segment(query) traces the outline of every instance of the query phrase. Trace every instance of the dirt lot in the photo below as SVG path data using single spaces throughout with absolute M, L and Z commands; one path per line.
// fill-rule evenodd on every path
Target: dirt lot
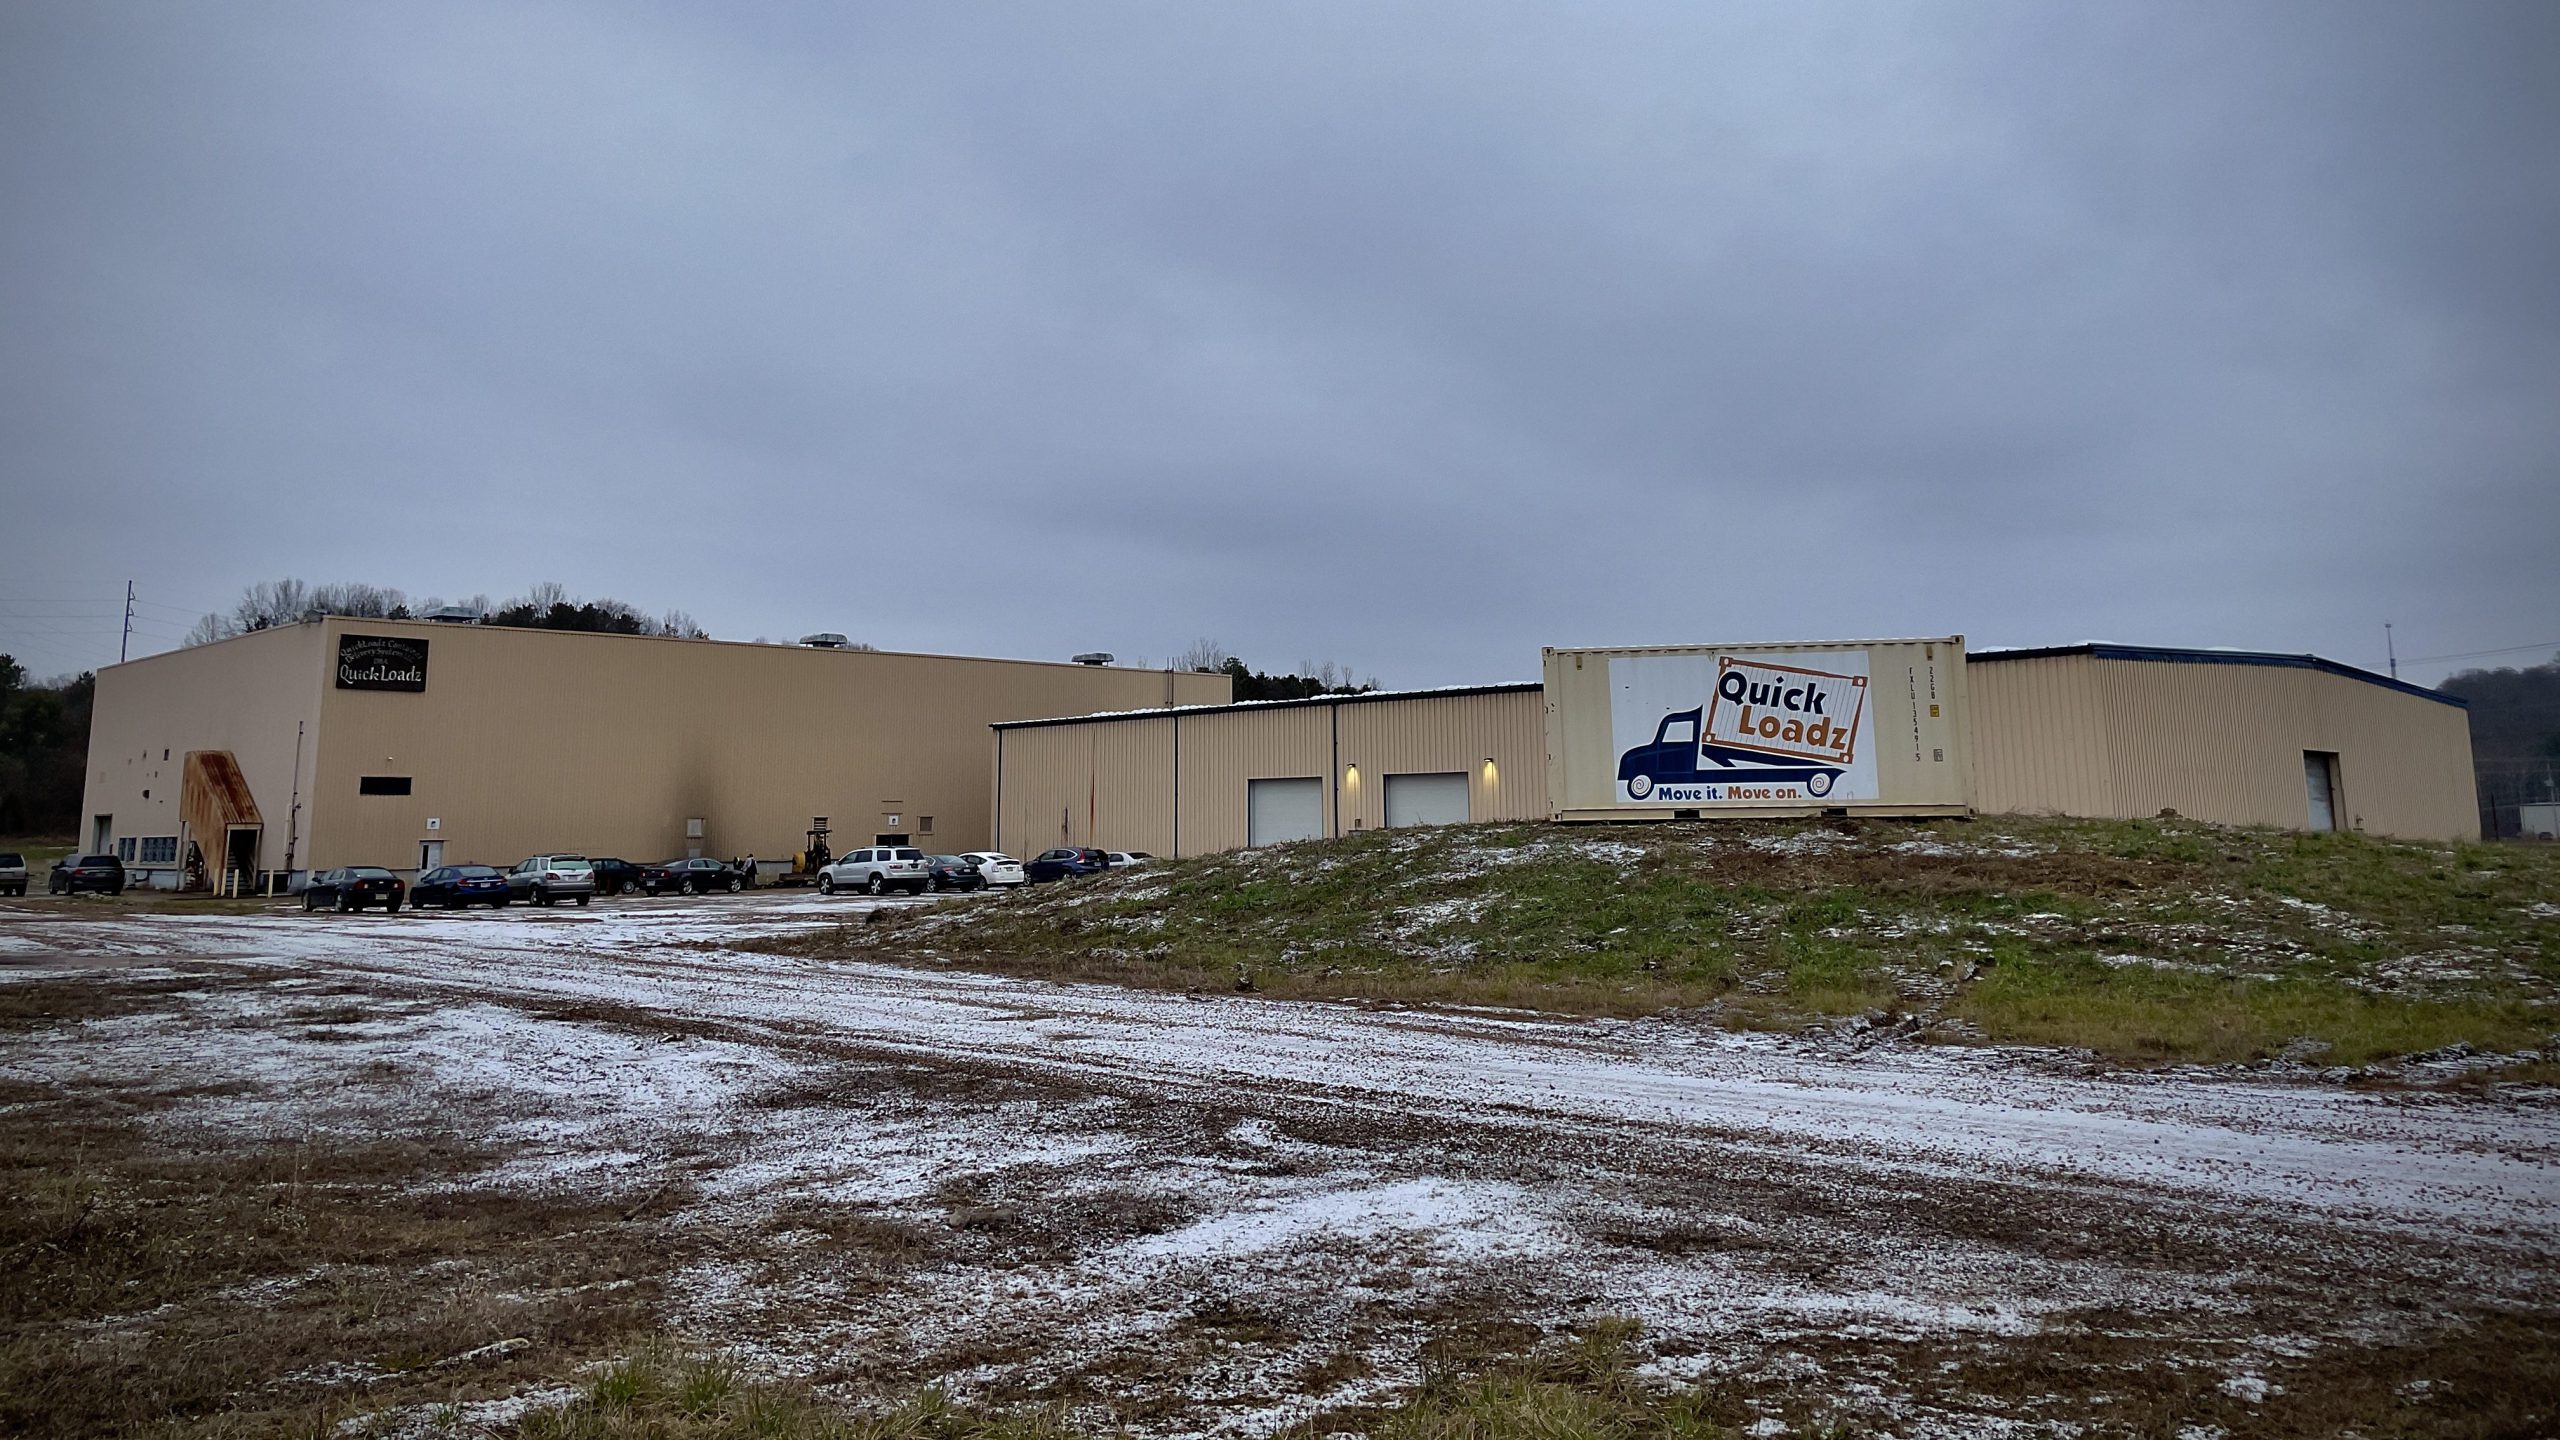
M 1418 1381 L 1624 1316 L 1639 1325 L 1640 1378 L 1709 1396 L 1702 1411 L 1742 1434 L 2537 1435 L 2559 1427 L 2560 1094 L 2536 1086 L 2360 1086 L 2206 1072 L 2102 1073 L 2056 1052 L 1806 1040 L 1658 1019 L 1565 1020 L 1139 991 L 740 949 L 868 912 L 860 902 L 756 896 L 462 916 L 208 915 L 59 904 L 0 905 L 0 1157 L 6 1168 L 0 1431 L 225 1433 L 352 1421 L 382 1433 L 507 1425 L 611 1357 L 654 1342 L 717 1352 L 857 1408 L 940 1386 L 967 1403 L 1056 1405 L 1079 1426 L 1159 1434 L 1365 1428 Z

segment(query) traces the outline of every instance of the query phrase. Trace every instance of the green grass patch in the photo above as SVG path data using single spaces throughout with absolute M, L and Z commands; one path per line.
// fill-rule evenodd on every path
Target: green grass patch
M 1736 1025 L 1788 1031 L 1874 1011 L 1965 1019 L 2000 1039 L 2076 1045 L 2122 1059 L 2219 1061 L 2281 1051 L 2299 1037 L 2323 1041 L 2340 1064 L 2450 1045 L 2530 1046 L 2560 1027 L 2560 848 L 2427 844 L 2166 822 L 1998 817 L 1974 821 L 1726 821 L 1646 826 L 1487 825 L 1379 832 L 1181 861 L 758 944 L 799 953 L 921 959 L 1046 978 L 1367 1002 L 1501 1006 L 1605 1017 L 1706 1010 Z M 2146 959 L 2167 967 L 2098 965 L 2095 954 Z
M 2538 1045 L 2551 1028 L 2552 1016 L 2512 1002 L 2415 1000 L 2381 994 L 2325 979 L 2289 977 L 2267 980 L 2129 964 L 2108 965 L 2088 956 L 2039 956 L 2012 950 L 1965 989 L 1948 1013 L 1971 1023 L 1992 1040 L 2085 1048 L 2114 1059 L 2137 1062 L 2233 1062 L 2272 1058 L 2305 1039 L 2322 1047 L 2304 1058 L 2327 1064 L 2353 1065 L 2465 1043 L 2487 1050 L 2512 1050 Z

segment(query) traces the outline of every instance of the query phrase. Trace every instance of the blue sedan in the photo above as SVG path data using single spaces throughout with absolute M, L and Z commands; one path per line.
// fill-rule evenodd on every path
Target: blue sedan
M 432 904 L 448 909 L 482 903 L 503 909 L 510 901 L 510 893 L 503 874 L 492 866 L 464 864 L 439 867 L 423 874 L 411 890 L 409 900 L 411 908 L 423 908 Z

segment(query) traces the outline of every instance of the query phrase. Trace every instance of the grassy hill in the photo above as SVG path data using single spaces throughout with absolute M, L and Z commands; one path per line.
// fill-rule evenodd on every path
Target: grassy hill
M 986 895 L 776 942 L 780 948 L 1126 984 L 1374 1002 L 1502 1006 L 1587 1015 L 1685 1014 L 1729 1026 L 2083 1047 L 2123 1062 L 2286 1060 L 2343 1066 L 2461 1046 L 2508 1054 L 2552 1045 L 2560 1028 L 2560 851 L 2551 847 L 2412 844 L 2201 824 L 2001 818 L 1962 822 L 1728 822 L 1646 827 L 1472 826 L 1383 832 L 1205 857 L 1021 893 Z M 2524 1073 L 2560 1079 L 2546 1059 Z

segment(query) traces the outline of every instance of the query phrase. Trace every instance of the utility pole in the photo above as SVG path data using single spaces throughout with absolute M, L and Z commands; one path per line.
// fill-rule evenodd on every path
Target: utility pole
M 128 658 L 130 638 L 134 619 L 135 583 L 129 579 L 125 601 L 122 637 L 120 642 L 119 663 L 123 663 Z
M 2386 633 L 2386 648 L 2390 678 L 2397 679 L 2396 651 L 2393 642 L 2391 622 L 2385 622 L 2384 628 Z

